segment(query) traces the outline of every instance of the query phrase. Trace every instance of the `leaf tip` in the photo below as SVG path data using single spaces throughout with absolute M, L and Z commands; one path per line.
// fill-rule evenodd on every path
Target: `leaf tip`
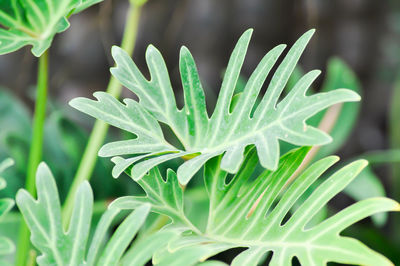
M 78 190 L 91 191 L 91 187 L 88 181 L 86 180 L 82 182 Z
M 193 58 L 193 57 L 189 49 L 185 46 L 181 46 L 180 53 L 180 60 L 187 58 Z
M 108 157 L 106 151 L 106 149 L 104 147 L 107 145 L 103 145 L 98 152 L 98 156 L 101 157 Z M 116 163 L 112 160 L 115 158 L 113 158 L 110 160 L 114 163 Z
M 47 184 L 46 183 L 54 181 L 53 179 L 52 181 L 52 174 L 50 169 L 46 163 L 41 161 L 37 168 L 36 175 L 36 186 L 39 187 L 41 186 L 41 183 Z
M 180 168 L 178 168 L 177 173 L 177 178 L 180 185 L 185 186 L 188 184 L 192 176 L 190 176 L 186 173 L 183 173 L 183 171 L 180 171 Z
M 368 167 L 369 162 L 365 159 L 360 159 L 355 161 L 351 164 L 353 165 L 357 165 L 357 170 L 358 168 L 357 172 L 361 172 L 367 165 Z
M 113 45 L 111 49 L 111 52 L 112 56 L 114 59 L 120 55 L 123 51 L 123 49 L 118 46 L 114 45 Z
M 250 39 L 252 35 L 254 30 L 252 29 L 254 28 L 250 28 L 248 29 L 241 35 L 240 40 L 242 39 L 246 39 L 247 41 L 247 43 Z
M 78 98 L 75 98 L 69 101 L 68 104 L 69 105 L 75 109 L 78 109 L 79 101 L 80 101 L 80 97 L 76 97 Z
M 18 207 L 20 208 L 20 207 L 26 199 L 29 199 L 31 197 L 29 193 L 24 189 L 21 188 L 17 191 L 15 199 Z
M 247 29 L 244 33 L 245 34 L 250 34 L 251 35 L 253 33 L 254 29 L 252 28 Z
M 361 100 L 361 96 L 356 92 L 352 90 L 346 89 L 345 89 L 347 93 L 348 99 L 348 101 L 359 101 Z
M 15 164 L 15 163 L 14 159 L 10 158 L 8 158 L 6 159 L 1 162 L 0 163 L 0 173 L 4 172 L 7 169 Z
M 150 46 L 149 44 L 146 50 L 146 57 L 150 56 L 155 53 L 156 53 L 160 52 L 158 50 L 154 45 L 150 44 Z
M 41 56 L 45 51 L 46 50 L 42 51 L 44 50 L 35 49 L 33 46 L 31 50 L 31 51 L 34 56 L 38 58 L 41 57 Z
M 181 46 L 180 50 L 180 54 L 183 55 L 190 54 L 190 53 L 189 49 L 185 46 L 183 46 L 185 45 Z
M 296 43 L 299 42 L 304 42 L 305 44 L 309 42 L 309 41 L 312 37 L 314 34 L 316 30 L 315 29 L 311 29 L 306 32 L 298 39 Z
M 310 35 L 311 35 L 311 36 L 315 34 L 316 30 L 315 28 L 309 30 L 304 34 Z

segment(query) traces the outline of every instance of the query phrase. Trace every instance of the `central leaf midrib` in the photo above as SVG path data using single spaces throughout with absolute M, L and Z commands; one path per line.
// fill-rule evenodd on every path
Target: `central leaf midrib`
M 330 245 L 313 244 L 312 242 L 308 242 L 303 240 L 301 241 L 262 241 L 258 240 L 254 241 L 233 238 L 221 237 L 217 235 L 202 234 L 201 237 L 209 238 L 217 243 L 226 243 L 235 245 L 239 247 L 264 247 L 267 249 L 272 249 L 275 247 L 283 248 L 294 247 L 304 249 L 320 249 L 336 251 L 344 252 L 349 251 L 344 249 L 336 248 Z M 353 254 L 355 253 L 347 252 Z

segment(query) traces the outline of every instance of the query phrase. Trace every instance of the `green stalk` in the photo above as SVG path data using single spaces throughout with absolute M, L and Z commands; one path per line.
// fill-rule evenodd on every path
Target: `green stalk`
M 35 180 L 36 169 L 40 162 L 42 157 L 43 133 L 46 111 L 46 107 L 48 84 L 48 52 L 46 51 L 39 59 L 37 87 L 37 92 L 33 122 L 33 132 L 30 149 L 27 169 L 26 190 L 32 195 L 36 195 Z M 30 233 L 24 221 L 20 225 L 18 241 L 18 247 L 16 255 L 16 265 L 26 265 L 26 262 L 30 246 Z
M 80 184 L 85 180 L 89 180 L 93 172 L 97 159 L 97 155 L 100 148 L 104 142 L 108 129 L 108 125 L 102 121 L 97 120 L 94 125 L 87 145 L 84 152 L 77 171 L 65 202 L 63 210 L 63 224 L 65 229 L 68 225 L 72 210 L 75 194 Z M 125 27 L 121 48 L 128 52 L 130 54 L 132 54 L 136 40 L 137 33 L 142 4 L 135 4 L 131 2 L 128 12 L 127 21 Z M 111 77 L 106 91 L 116 98 L 119 98 L 123 86 L 112 76 Z

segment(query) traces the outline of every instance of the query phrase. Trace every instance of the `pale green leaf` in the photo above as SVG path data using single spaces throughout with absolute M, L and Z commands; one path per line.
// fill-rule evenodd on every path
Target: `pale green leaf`
M 372 197 L 382 197 L 387 196 L 383 185 L 380 180 L 368 165 L 360 174 L 359 177 L 354 180 L 344 190 L 344 192 L 357 201 L 366 199 Z M 387 213 L 378 213 L 371 217 L 374 223 L 378 226 L 382 226 L 386 223 L 387 219 Z
M 145 265 L 151 258 L 153 254 L 153 251 L 165 246 L 176 236 L 176 233 L 171 231 L 159 231 L 151 235 L 147 236 L 142 239 L 136 240 L 131 248 L 127 251 L 122 260 L 122 265 L 127 266 L 136 266 Z
M 179 185 L 175 172 L 168 168 L 166 182 L 162 177 L 157 167 L 153 169 L 141 179 L 137 181 L 146 193 L 146 196 L 125 196 L 117 199 L 109 206 L 121 209 L 134 209 L 146 203 L 150 203 L 152 211 L 155 212 L 166 215 L 171 218 L 173 223 L 186 226 L 191 229 L 198 232 L 197 228 L 187 219 L 184 210 L 183 193 L 182 189 Z
M 32 45 L 32 52 L 35 56 L 39 56 L 49 48 L 54 37 L 58 33 L 64 31 L 69 27 L 69 23 L 67 19 L 72 12 L 80 11 L 102 0 L 12 0 L 0 1 L 0 23 L 3 27 L 0 30 L 0 54 L 6 54 L 17 50 L 26 45 Z
M 118 265 L 124 253 L 149 213 L 150 205 L 146 203 L 139 206 L 120 224 L 109 240 L 107 235 L 113 219 L 120 213 L 121 209 L 111 207 L 103 214 L 97 227 L 89 248 L 87 250 L 87 243 L 91 224 L 93 204 L 93 196 L 92 191 L 88 182 L 82 183 L 77 192 L 75 199 L 75 203 L 72 215 L 67 232 L 64 232 L 61 219 L 61 208 L 57 188 L 53 177 L 47 166 L 42 162 L 38 168 L 36 179 L 36 185 L 38 193 L 38 200 L 33 199 L 24 189 L 19 191 L 16 198 L 17 204 L 31 232 L 31 242 L 39 251 L 40 255 L 37 259 L 38 265 Z M 146 254 L 146 258 L 150 258 L 154 251 L 153 249 L 149 249 Z
M 256 149 L 248 149 L 245 159 L 238 173 L 227 183 L 228 173 L 220 168 L 222 155 L 212 159 L 206 164 L 204 173 L 205 183 L 210 199 L 208 223 L 205 230 L 195 229 L 182 222 L 186 216 L 183 212 L 179 221 L 171 216 L 173 223 L 164 230 L 171 230 L 175 224 L 182 233 L 167 244 L 168 248 L 157 251 L 153 258 L 153 264 L 161 265 L 194 265 L 223 251 L 233 248 L 248 248 L 233 259 L 232 265 L 257 265 L 263 261 L 268 253 L 272 252 L 272 258 L 269 265 L 290 266 L 294 256 L 304 265 L 324 265 L 328 262 L 362 265 L 393 265 L 390 261 L 380 254 L 374 251 L 355 239 L 341 236 L 342 231 L 357 222 L 376 213 L 400 210 L 400 205 L 395 201 L 381 197 L 365 199 L 354 204 L 316 224 L 310 224 L 314 216 L 333 198 L 352 182 L 367 164 L 366 160 L 358 160 L 340 169 L 318 185 L 311 194 L 305 194 L 314 183 L 318 181 L 322 174 L 339 160 L 335 155 L 319 160 L 309 167 L 288 186 L 288 182 L 307 154 L 309 148 L 301 148 L 283 156 L 276 171 L 265 171 L 255 179 L 250 178 L 258 161 Z M 127 197 L 114 203 L 117 208 L 135 208 L 135 197 Z M 166 204 L 164 209 L 158 206 L 156 212 L 169 215 L 171 204 Z M 158 193 L 161 201 L 167 202 L 170 195 Z M 154 170 L 149 173 L 155 180 L 160 173 Z M 294 209 L 295 205 L 303 195 L 307 197 Z M 149 188 L 142 186 L 149 196 Z M 153 196 L 146 199 L 152 204 Z
M 151 45 L 147 48 L 146 59 L 151 78 L 147 81 L 128 54 L 118 47 L 113 47 L 112 52 L 117 66 L 111 69 L 112 74 L 125 86 L 139 97 L 138 104 L 128 99 L 122 104 L 103 93 L 95 93 L 97 101 L 81 98 L 74 99 L 69 103 L 75 108 L 107 123 L 135 134 L 135 139 L 115 142 L 107 144 L 98 152 L 102 156 L 134 156 L 126 158 L 118 157 L 114 177 L 132 165 L 131 174 L 135 180 L 142 178 L 151 168 L 165 161 L 184 156 L 188 160 L 179 167 L 177 174 L 180 183 L 186 184 L 206 161 L 223 153 L 221 168 L 231 173 L 236 173 L 242 161 L 245 148 L 255 144 L 262 167 L 273 170 L 277 168 L 279 157 L 279 139 L 297 145 L 321 145 L 332 141 L 328 135 L 314 127 L 306 125 L 305 121 L 320 111 L 336 103 L 359 100 L 359 96 L 351 91 L 343 89 L 306 96 L 306 91 L 319 74 L 319 71 L 311 71 L 302 77 L 284 99 L 279 100 L 282 91 L 314 31 L 308 31 L 294 44 L 276 70 L 260 103 L 256 106 L 256 100 L 269 73 L 275 65 L 286 45 L 279 45 L 266 54 L 252 74 L 243 91 L 235 101 L 235 108 L 231 108 L 232 98 L 251 36 L 253 30 L 248 30 L 242 35 L 233 51 L 227 67 L 215 109 L 210 118 L 207 113 L 204 93 L 194 60 L 187 48 L 183 47 L 180 54 L 180 70 L 185 102 L 183 109 L 178 109 L 166 65 L 159 51 Z M 172 147 L 160 132 L 157 121 L 169 126 L 184 148 Z M 149 129 L 157 136 L 152 136 L 144 129 Z

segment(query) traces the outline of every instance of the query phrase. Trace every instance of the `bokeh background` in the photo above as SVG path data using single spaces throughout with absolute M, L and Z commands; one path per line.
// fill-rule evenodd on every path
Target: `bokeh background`
M 218 0 L 151 0 L 143 7 L 137 43 L 133 57 L 141 69 L 146 72 L 144 53 L 148 44 L 153 44 L 162 52 L 172 77 L 174 87 L 178 93 L 180 89 L 178 66 L 179 46 L 186 45 L 194 56 L 212 109 L 221 81 L 221 76 L 236 41 L 243 31 L 250 27 L 255 29 L 242 74 L 247 78 L 258 62 L 267 51 L 276 45 L 282 43 L 292 44 L 306 30 L 314 27 L 317 31 L 300 62 L 305 70 L 318 69 L 324 70 L 328 59 L 333 56 L 340 57 L 354 70 L 362 85 L 363 92 L 362 113 L 357 128 L 351 138 L 341 152 L 347 157 L 367 150 L 388 148 L 386 129 L 388 107 L 394 82 L 400 67 L 400 1 L 346 0 L 325 1 L 319 0 L 284 0 L 280 1 L 266 0 Z M 113 63 L 110 53 L 111 46 L 120 42 L 128 4 L 128 0 L 107 0 L 71 18 L 71 27 L 64 33 L 57 35 L 51 49 L 51 68 L 50 95 L 52 99 L 64 105 L 71 99 L 77 96 L 89 96 L 95 91 L 105 89 L 109 78 L 109 68 Z M 36 78 L 36 59 L 31 54 L 28 47 L 12 54 L 0 56 L 0 75 L 1 85 L 23 100 L 28 106 L 32 107 L 33 88 Z
M 254 28 L 253 36 L 242 72 L 244 78 L 248 77 L 264 54 L 279 43 L 293 44 L 302 33 L 314 27 L 317 31 L 300 62 L 304 70 L 318 69 L 325 70 L 328 60 L 333 57 L 339 57 L 351 67 L 360 81 L 362 90 L 362 106 L 358 121 L 350 137 L 338 153 L 345 161 L 366 152 L 390 148 L 389 113 L 393 92 L 397 78 L 400 74 L 400 0 L 336 0 L 332 1 L 316 0 L 149 0 L 142 10 L 137 41 L 133 58 L 143 72 L 147 72 L 144 56 L 147 45 L 153 44 L 162 52 L 170 72 L 172 83 L 179 99 L 182 95 L 178 68 L 179 50 L 182 45 L 187 46 L 195 58 L 206 93 L 209 110 L 213 109 L 221 82 L 221 78 L 236 40 L 247 28 Z M 49 113 L 57 113 L 51 117 L 80 138 L 63 139 L 67 150 L 75 156 L 70 163 L 54 149 L 59 143 L 54 132 L 55 128 L 49 125 L 47 142 L 51 143 L 45 149 L 45 157 L 53 157 L 52 169 L 56 168 L 55 173 L 63 197 L 67 191 L 93 121 L 69 107 L 66 102 L 77 96 L 90 97 L 94 91 L 105 90 L 110 76 L 109 69 L 113 64 L 110 52 L 111 46 L 120 44 L 129 0 L 106 0 L 100 4 L 70 18 L 71 27 L 65 32 L 56 36 L 50 51 L 50 90 Z M 27 47 L 7 55 L 0 56 L 0 79 L 1 91 L 6 91 L 20 101 L 21 116 L 14 119 L 23 120 L 32 113 L 35 89 L 37 60 Z M 108 173 L 103 170 L 112 168 L 108 159 L 100 159 L 94 175 L 94 188 L 96 197 L 105 198 L 124 195 L 137 188 L 127 177 L 117 181 L 110 178 L 102 178 Z M 25 143 L 29 137 L 29 127 L 17 126 L 21 137 L 8 140 L 14 150 L 11 155 L 26 161 L 27 152 Z M 393 177 L 389 164 L 374 169 L 384 185 L 387 195 L 399 201 L 393 190 Z M 384 245 L 376 248 L 395 261 L 400 261 L 396 248 L 390 249 Z M 79 127 L 69 125 L 67 120 L 58 121 L 58 113 L 78 123 Z M 8 180 L 11 196 L 21 183 Z M 14 175 L 23 177 L 23 162 Z M 314 86 L 318 89 L 324 78 L 323 73 Z M 123 96 L 132 97 L 128 91 L 124 90 Z M 378 242 L 387 240 L 377 235 Z M 2 122 L 0 130 L 7 126 Z

